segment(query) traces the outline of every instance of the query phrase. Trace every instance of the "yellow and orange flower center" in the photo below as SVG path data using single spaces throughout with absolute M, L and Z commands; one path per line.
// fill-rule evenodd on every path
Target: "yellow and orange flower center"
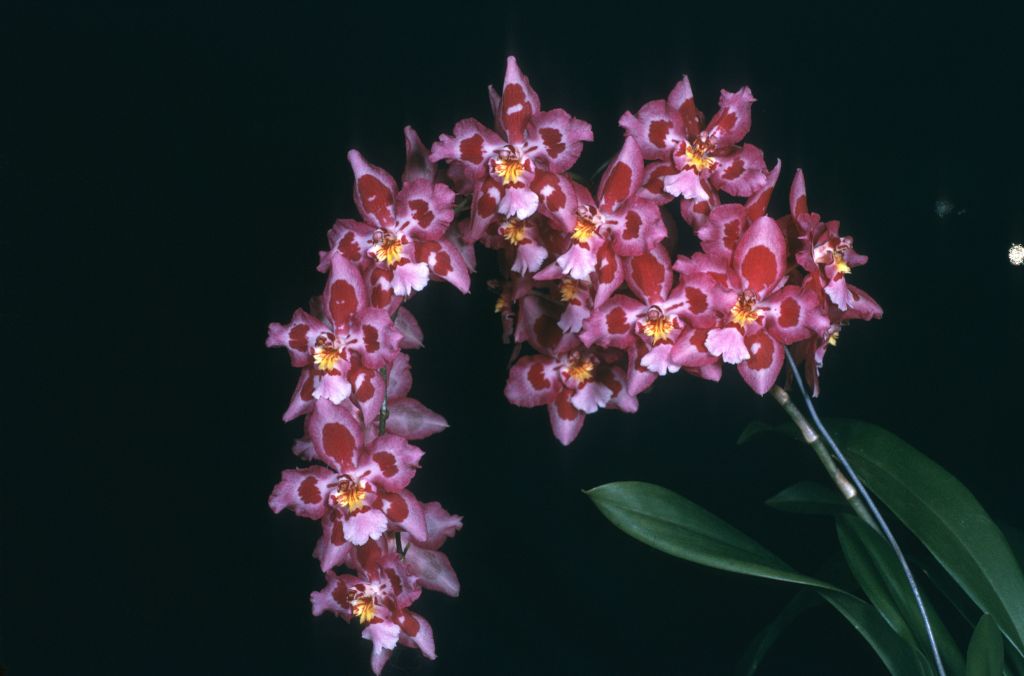
M 831 330 L 828 336 L 827 341 L 830 346 L 836 346 L 838 341 L 838 336 L 840 331 L 837 327 L 836 329 Z
M 505 240 L 514 246 L 518 246 L 526 239 L 525 228 L 525 223 L 517 217 L 512 217 L 508 219 L 499 227 L 498 232 Z
M 370 590 L 361 591 L 356 589 L 353 589 L 348 592 L 347 597 L 353 616 L 357 618 L 360 624 L 366 624 L 373 620 L 376 615 L 376 595 Z
M 367 495 L 367 484 L 365 480 L 356 481 L 344 475 L 340 481 L 335 491 L 330 496 L 334 504 L 345 508 L 350 512 L 356 512 L 364 507 Z
M 402 256 L 402 252 L 403 244 L 401 240 L 390 233 L 382 231 L 377 231 L 374 236 L 374 243 L 368 250 L 369 255 L 374 258 L 379 262 L 385 262 L 388 266 L 393 267 L 398 263 Z
M 675 324 L 672 317 L 665 315 L 657 306 L 653 306 L 648 310 L 646 320 L 641 320 L 640 327 L 644 335 L 651 338 L 652 342 L 656 344 L 667 341 L 675 327 Z
M 713 143 L 702 134 L 699 138 L 692 143 L 685 144 L 684 151 L 686 162 L 685 166 L 692 168 L 698 173 L 707 169 L 713 168 L 717 162 L 713 155 L 715 148 Z
M 756 307 L 757 300 L 755 296 L 747 292 L 742 292 L 731 310 L 731 321 L 736 324 L 741 328 L 745 327 L 749 323 L 760 319 L 762 315 L 762 311 Z
M 833 263 L 835 266 L 837 273 L 846 274 L 850 274 L 851 270 L 850 266 L 846 261 L 843 254 L 840 250 L 836 250 L 833 254 Z
M 324 333 L 317 337 L 314 346 L 312 356 L 315 367 L 325 372 L 333 371 L 336 367 L 339 361 L 344 359 L 343 352 L 336 337 L 330 333 Z
M 525 169 L 525 166 L 520 157 L 518 150 L 512 146 L 506 146 L 497 153 L 497 157 L 492 159 L 491 166 L 492 170 L 496 176 L 502 180 L 503 185 L 509 185 L 518 181 Z
M 568 364 L 564 371 L 565 375 L 581 384 L 586 382 L 592 379 L 594 375 L 595 363 L 593 359 L 582 355 L 577 352 L 570 355 L 570 359 Z
M 571 238 L 575 241 L 584 244 L 588 242 L 591 237 L 598 233 L 603 220 L 599 212 L 594 207 L 587 205 L 578 207 L 576 215 L 576 223 Z
M 500 296 L 497 301 L 495 305 L 494 313 L 501 313 L 509 309 L 510 309 L 510 305 L 504 296 Z
M 595 223 L 578 218 L 573 232 L 571 238 L 575 241 L 586 244 L 592 236 L 596 233 L 597 227 Z
M 579 296 L 582 288 L 582 284 L 580 281 L 569 278 L 564 278 L 560 284 L 559 291 L 561 301 L 567 303 L 571 302 Z

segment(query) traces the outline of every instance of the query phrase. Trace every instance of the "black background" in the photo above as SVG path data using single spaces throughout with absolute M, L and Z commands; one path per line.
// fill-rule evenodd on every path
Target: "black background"
M 402 169 L 402 125 L 413 124 L 428 143 L 465 116 L 491 122 L 485 85 L 501 82 L 506 54 L 515 53 L 547 108 L 562 107 L 593 124 L 597 138 L 577 166 L 587 176 L 620 145 L 619 113 L 665 95 L 684 72 L 692 77 L 699 107 L 713 114 L 718 90 L 750 85 L 758 99 L 750 141 L 784 162 L 784 187 L 797 166 L 806 169 L 811 208 L 841 221 L 871 262 L 854 276 L 885 307 L 885 319 L 849 328 L 827 358 L 820 409 L 826 414 L 863 418 L 892 429 L 953 471 L 997 517 L 1024 526 L 1019 497 L 1024 270 L 1007 264 L 1007 246 L 1024 238 L 1021 57 L 1012 18 L 972 3 L 962 13 L 828 10 L 681 3 L 564 9 L 503 2 L 476 6 L 249 3 L 218 8 L 174 2 L 132 6 L 63 4 L 5 5 L 0 26 L 0 182 L 3 366 L 2 556 L 0 662 L 12 674 L 368 674 L 369 644 L 338 618 L 311 618 L 307 595 L 323 582 L 311 552 L 319 526 L 265 506 L 300 425 L 279 422 L 295 380 L 284 353 L 263 348 L 267 322 L 283 321 L 322 286 L 314 264 L 334 217 L 355 215 L 345 151 L 352 146 L 396 174 Z M 648 549 L 609 526 L 579 490 L 612 480 L 641 479 L 668 485 L 739 526 L 803 571 L 812 572 L 838 549 L 828 521 L 773 513 L 761 501 L 795 480 L 822 476 L 806 450 L 766 441 L 736 447 L 738 432 L 752 419 L 779 420 L 780 412 L 750 392 L 732 369 L 717 385 L 681 375 L 661 380 L 632 417 L 611 411 L 592 416 L 571 448 L 556 444 L 542 409 L 515 409 L 501 397 L 507 355 L 485 283 L 494 264 L 484 252 L 471 297 L 436 283 L 409 304 L 426 330 L 427 348 L 413 354 L 414 395 L 448 418 L 451 429 L 422 443 L 427 453 L 412 489 L 465 517 L 465 528 L 445 547 L 463 583 L 458 600 L 427 592 L 416 607 L 434 626 L 439 657 L 433 664 L 406 649 L 394 655 L 388 674 L 717 674 L 730 672 L 737 653 L 794 593 L 789 586 L 706 570 Z M 883 668 L 857 634 L 828 608 L 808 612 L 771 652 L 761 674 L 879 674 Z M 936 200 L 952 202 L 954 212 L 940 219 Z

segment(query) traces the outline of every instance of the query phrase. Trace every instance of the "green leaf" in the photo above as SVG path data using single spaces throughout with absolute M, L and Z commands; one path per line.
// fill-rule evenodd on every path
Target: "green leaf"
M 838 516 L 836 523 L 840 543 L 850 568 L 862 589 L 884 618 L 900 636 L 916 644 L 921 654 L 931 659 L 931 649 L 918 607 L 896 556 L 886 541 L 860 519 L 852 516 Z M 925 597 L 925 605 L 940 654 L 948 673 L 957 676 L 964 674 L 964 658 L 951 635 Z
M 704 509 L 665 488 L 642 482 L 617 482 L 600 486 L 585 492 L 608 519 L 627 534 L 656 549 L 685 560 L 722 570 L 805 585 L 814 588 L 854 626 L 875 650 L 890 672 L 899 676 L 929 673 L 912 648 L 891 629 L 874 608 L 830 584 L 799 573 L 755 541 Z
M 776 618 L 762 629 L 745 649 L 738 662 L 736 672 L 738 676 L 752 676 L 769 650 L 783 633 L 803 612 L 820 604 L 822 600 L 820 596 L 809 589 L 801 589 L 787 604 Z
M 966 672 L 967 676 L 1001 676 L 1003 669 L 1003 640 L 998 627 L 990 614 L 984 614 L 978 623 L 974 631 L 968 646 Z
M 836 489 L 817 482 L 803 481 L 788 487 L 765 501 L 766 505 L 782 511 L 804 514 L 822 514 L 833 515 L 849 513 L 850 509 L 845 501 L 838 493 Z
M 863 481 L 920 540 L 981 609 L 990 614 L 1017 650 L 1024 652 L 1024 576 L 1003 535 L 971 493 L 955 478 L 935 463 L 894 435 L 875 425 L 849 420 L 828 421 L 827 426 Z
M 844 616 L 870 644 L 891 674 L 896 676 L 913 675 L 929 675 L 934 673 L 925 658 L 908 643 L 891 629 L 876 609 L 857 598 L 844 593 L 840 593 L 819 589 L 820 594 Z
M 629 535 L 654 548 L 682 559 L 722 570 L 827 589 L 837 589 L 830 584 L 796 572 L 780 559 L 753 540 L 724 521 L 679 495 L 660 486 L 642 482 L 617 482 L 603 485 L 585 492 L 609 521 Z

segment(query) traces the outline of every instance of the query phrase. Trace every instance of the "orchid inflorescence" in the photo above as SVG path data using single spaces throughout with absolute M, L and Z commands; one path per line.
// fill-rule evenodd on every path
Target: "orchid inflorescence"
M 403 302 L 438 278 L 468 293 L 476 243 L 497 251 L 503 278 L 494 281 L 504 340 L 530 349 L 512 364 L 504 393 L 511 403 L 525 407 L 546 405 L 555 437 L 567 445 L 579 434 L 586 415 L 603 408 L 637 411 L 638 398 L 658 377 L 682 370 L 710 381 L 720 380 L 723 363 L 736 366 L 742 379 L 759 395 L 768 392 L 779 378 L 790 345 L 815 393 L 825 352 L 849 320 L 881 317 L 879 304 L 846 280 L 854 268 L 867 262 L 834 222 L 809 211 L 803 175 L 798 169 L 790 185 L 789 214 L 776 219 L 767 215 L 771 194 L 781 174 L 781 162 L 769 171 L 760 148 L 742 142 L 751 127 L 751 91 L 721 92 L 718 111 L 706 124 L 685 76 L 667 95 L 619 118 L 626 138 L 593 192 L 569 172 L 593 137 L 591 126 L 561 109 L 546 111 L 513 56 L 508 58 L 502 93 L 490 88 L 493 129 L 472 118 L 461 120 L 428 151 L 412 128 L 405 128 L 406 164 L 400 184 L 354 149 L 347 155 L 356 177 L 354 195 L 361 220 L 339 219 L 328 233 L 329 250 L 321 253 L 319 270 L 327 274 L 325 291 L 286 325 L 271 324 L 267 345 L 285 347 L 301 375 L 284 420 L 305 416 L 305 434 L 293 449 L 309 466 L 284 472 L 269 501 L 272 509 L 322 521 L 323 535 L 314 549 L 328 584 L 312 596 L 314 615 L 329 611 L 364 625 L 363 636 L 373 642 L 371 665 L 378 674 L 398 643 L 417 646 L 427 658 L 434 658 L 433 632 L 425 619 L 409 609 L 424 588 L 457 596 L 460 583 L 440 547 L 462 524 L 436 502 L 421 504 L 407 488 L 424 452 L 410 443 L 445 429 L 445 420 L 412 398 L 408 351 L 422 345 L 422 332 Z M 667 208 L 676 199 L 681 216 L 700 241 L 700 251 L 672 256 L 678 233 Z M 335 574 L 344 565 L 354 574 Z

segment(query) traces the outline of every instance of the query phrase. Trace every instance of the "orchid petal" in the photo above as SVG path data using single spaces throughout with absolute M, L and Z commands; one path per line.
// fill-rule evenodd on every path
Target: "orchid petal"
M 355 174 L 354 199 L 358 210 L 367 222 L 379 228 L 389 228 L 395 224 L 395 195 L 397 187 L 393 178 L 381 168 L 367 162 L 358 150 L 349 150 L 347 157 Z
M 274 488 L 268 501 L 270 507 L 276 514 L 288 508 L 301 517 L 313 519 L 320 519 L 326 511 L 327 496 L 330 490 L 328 484 L 336 477 L 335 473 L 324 467 L 314 466 L 301 469 L 283 470 L 281 480 Z
M 769 217 L 762 217 L 750 225 L 737 244 L 733 258 L 735 268 L 749 291 L 761 295 L 771 290 L 783 276 L 787 259 L 785 238 L 776 222 Z
M 521 71 L 514 56 L 508 56 L 501 100 L 501 120 L 509 142 L 513 144 L 520 144 L 524 139 L 524 134 L 527 124 L 535 114 L 540 113 L 540 104 L 539 97 L 529 84 L 529 80 Z
M 562 386 L 557 362 L 549 357 L 538 355 L 529 355 L 518 359 L 510 370 L 504 393 L 509 402 L 519 407 L 533 407 L 548 404 L 555 400 Z
M 750 352 L 751 357 L 738 365 L 738 371 L 745 382 L 758 394 L 762 396 L 770 390 L 777 380 L 784 363 L 784 353 L 782 345 L 769 336 L 766 332 L 759 332 L 745 337 L 745 342 Z
M 536 113 L 532 118 L 527 129 L 527 138 L 537 145 L 539 149 L 533 157 L 540 160 L 552 172 L 561 173 L 570 169 L 580 157 L 583 149 L 583 141 L 593 141 L 593 133 L 590 123 L 574 118 L 562 108 L 554 110 Z

